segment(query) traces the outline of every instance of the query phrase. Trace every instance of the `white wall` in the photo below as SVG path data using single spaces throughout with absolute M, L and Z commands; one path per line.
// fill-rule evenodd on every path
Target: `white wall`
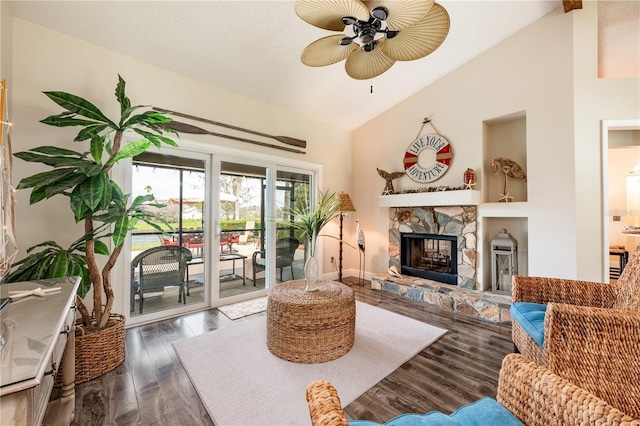
M 526 114 L 526 143 L 527 203 L 522 206 L 501 205 L 497 215 L 528 217 L 528 274 L 600 280 L 603 274 L 602 211 L 600 199 L 599 126 L 600 119 L 640 117 L 638 80 L 597 81 L 596 2 L 585 2 L 584 9 L 565 14 L 560 10 L 545 17 L 356 130 L 353 137 L 354 202 L 359 210 L 364 207 L 365 215 L 357 213 L 367 234 L 367 262 L 372 272 L 384 272 L 388 265 L 387 242 L 388 216 L 386 208 L 377 208 L 376 198 L 384 186 L 384 181 L 376 175 L 376 167 L 389 171 L 401 171 L 404 152 L 416 135 L 424 116 L 431 117 L 440 133 L 448 138 L 454 150 L 454 158 L 449 171 L 432 185 L 460 186 L 465 168 L 470 167 L 477 171 L 481 186 L 487 177 L 481 173 L 490 159 L 483 154 L 482 121 L 522 111 Z M 404 177 L 396 181 L 396 190 L 420 186 Z
M 16 18 L 13 22 L 14 54 L 14 152 L 46 144 L 73 147 L 74 130 L 54 128 L 37 122 L 49 115 L 59 113 L 61 109 L 40 92 L 52 90 L 64 91 L 82 96 L 93 102 L 109 116 L 117 116 L 118 108 L 114 93 L 118 73 L 127 81 L 127 94 L 134 104 L 154 105 L 272 134 L 286 135 L 306 140 L 308 144 L 307 154 L 303 155 L 279 151 L 208 136 L 193 136 L 193 140 L 229 147 L 239 148 L 254 153 L 266 153 L 323 164 L 323 189 L 334 191 L 350 191 L 351 169 L 350 132 L 200 82 Z M 49 239 L 65 244 L 82 235 L 82 229 L 74 223 L 67 201 L 62 196 L 29 207 L 29 191 L 17 191 L 17 232 L 22 253 L 33 244 Z M 14 175 L 16 182 L 23 177 L 45 169 L 17 160 Z M 330 272 L 330 256 L 338 245 L 326 242 L 323 271 Z M 128 284 L 116 283 L 116 297 L 128 294 L 124 289 Z M 119 303 L 115 308 L 115 312 L 123 312 L 123 306 Z
M 575 134 L 574 145 L 576 160 L 575 190 L 576 200 L 576 220 L 578 232 L 576 244 L 578 277 L 584 279 L 602 280 L 606 276 L 602 260 L 605 247 L 603 224 L 606 219 L 603 215 L 602 202 L 602 146 L 600 132 L 602 120 L 617 119 L 640 119 L 640 78 L 598 79 L 597 30 L 597 3 L 592 1 L 583 2 L 584 9 L 578 14 L 574 14 L 574 36 L 575 43 L 574 54 L 574 122 Z

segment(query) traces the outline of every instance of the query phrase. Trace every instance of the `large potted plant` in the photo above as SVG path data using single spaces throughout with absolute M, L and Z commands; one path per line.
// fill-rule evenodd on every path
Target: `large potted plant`
M 70 209 L 76 221 L 84 223 L 84 233 L 66 249 L 52 240 L 28 248 L 26 257 L 15 264 L 8 281 L 19 281 L 80 275 L 81 281 L 76 299 L 78 310 L 81 316 L 76 328 L 76 382 L 81 383 L 108 372 L 124 361 L 124 315 L 111 313 L 115 298 L 111 278 L 111 272 L 121 252 L 127 233 L 142 219 L 161 232 L 158 221 L 165 222 L 143 208 L 155 199 L 151 193 L 131 200 L 110 177 L 110 170 L 120 160 L 141 154 L 153 145 L 160 147 L 165 144 L 177 147 L 176 142 L 162 133 L 176 133 L 165 126 L 171 119 L 153 111 L 138 111 L 145 106 L 132 106 L 125 93 L 125 82 L 119 75 L 115 95 L 120 106 L 120 118 L 113 122 L 93 104 L 78 96 L 63 92 L 43 92 L 66 111 L 46 118 L 41 123 L 58 127 L 76 126 L 81 128 L 74 141 L 89 144 L 77 151 L 53 146 L 43 146 L 16 153 L 16 157 L 28 162 L 42 163 L 53 169 L 23 179 L 18 183 L 17 189 L 31 188 L 30 203 L 33 204 L 58 195 L 68 197 Z M 93 307 L 91 313 L 82 301 L 93 286 Z M 123 145 L 123 135 L 129 131 L 140 139 Z M 96 254 L 108 255 L 106 261 L 100 270 Z M 111 250 L 105 242 L 111 239 Z M 92 357 L 89 363 L 82 357 Z
M 340 215 L 341 201 L 338 195 L 339 194 L 319 191 L 318 202 L 312 207 L 306 202 L 301 206 L 292 209 L 288 212 L 294 219 L 291 223 L 292 227 L 300 231 L 300 235 L 308 240 L 309 246 L 309 256 L 306 261 L 304 267 L 306 286 L 306 291 L 313 291 L 317 290 L 316 283 L 320 273 L 318 261 L 315 256 L 317 242 L 317 238 L 321 236 L 327 236 L 336 239 L 340 239 L 328 234 L 321 234 L 322 229 L 331 221 Z M 345 242 L 348 246 L 353 246 Z

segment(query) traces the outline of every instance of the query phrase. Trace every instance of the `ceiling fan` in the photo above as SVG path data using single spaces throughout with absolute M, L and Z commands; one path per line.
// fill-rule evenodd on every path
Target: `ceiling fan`
M 419 59 L 428 55 L 434 51 L 442 44 L 448 33 L 450 25 L 449 15 L 444 8 L 433 0 L 296 0 L 295 9 L 298 16 L 309 24 L 331 31 L 340 31 L 345 33 L 324 37 L 309 44 L 302 52 L 301 59 L 305 65 L 316 67 L 330 65 L 346 59 L 345 70 L 350 77 L 361 80 L 375 77 L 385 72 L 397 61 L 406 61 Z

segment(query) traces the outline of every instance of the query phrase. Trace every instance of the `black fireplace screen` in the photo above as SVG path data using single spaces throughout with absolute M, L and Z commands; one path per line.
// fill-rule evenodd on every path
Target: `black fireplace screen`
M 457 237 L 453 236 L 433 234 L 407 233 L 401 233 L 401 268 L 403 274 L 424 278 L 449 284 L 457 285 Z

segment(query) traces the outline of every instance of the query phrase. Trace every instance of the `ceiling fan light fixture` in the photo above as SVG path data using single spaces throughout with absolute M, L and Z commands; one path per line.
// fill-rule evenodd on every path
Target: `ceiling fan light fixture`
M 379 20 L 383 21 L 387 19 L 389 12 L 387 8 L 382 6 L 378 6 L 378 7 L 373 8 L 371 12 L 371 16 Z
M 399 31 L 388 30 L 384 32 L 387 39 L 390 39 L 396 37 L 399 33 Z
M 354 37 L 341 37 L 338 43 L 341 46 L 346 46 L 350 45 L 353 41 Z
M 357 21 L 357 19 L 353 17 L 349 16 L 344 16 L 346 17 L 342 17 L 342 21 L 345 26 L 354 25 Z

